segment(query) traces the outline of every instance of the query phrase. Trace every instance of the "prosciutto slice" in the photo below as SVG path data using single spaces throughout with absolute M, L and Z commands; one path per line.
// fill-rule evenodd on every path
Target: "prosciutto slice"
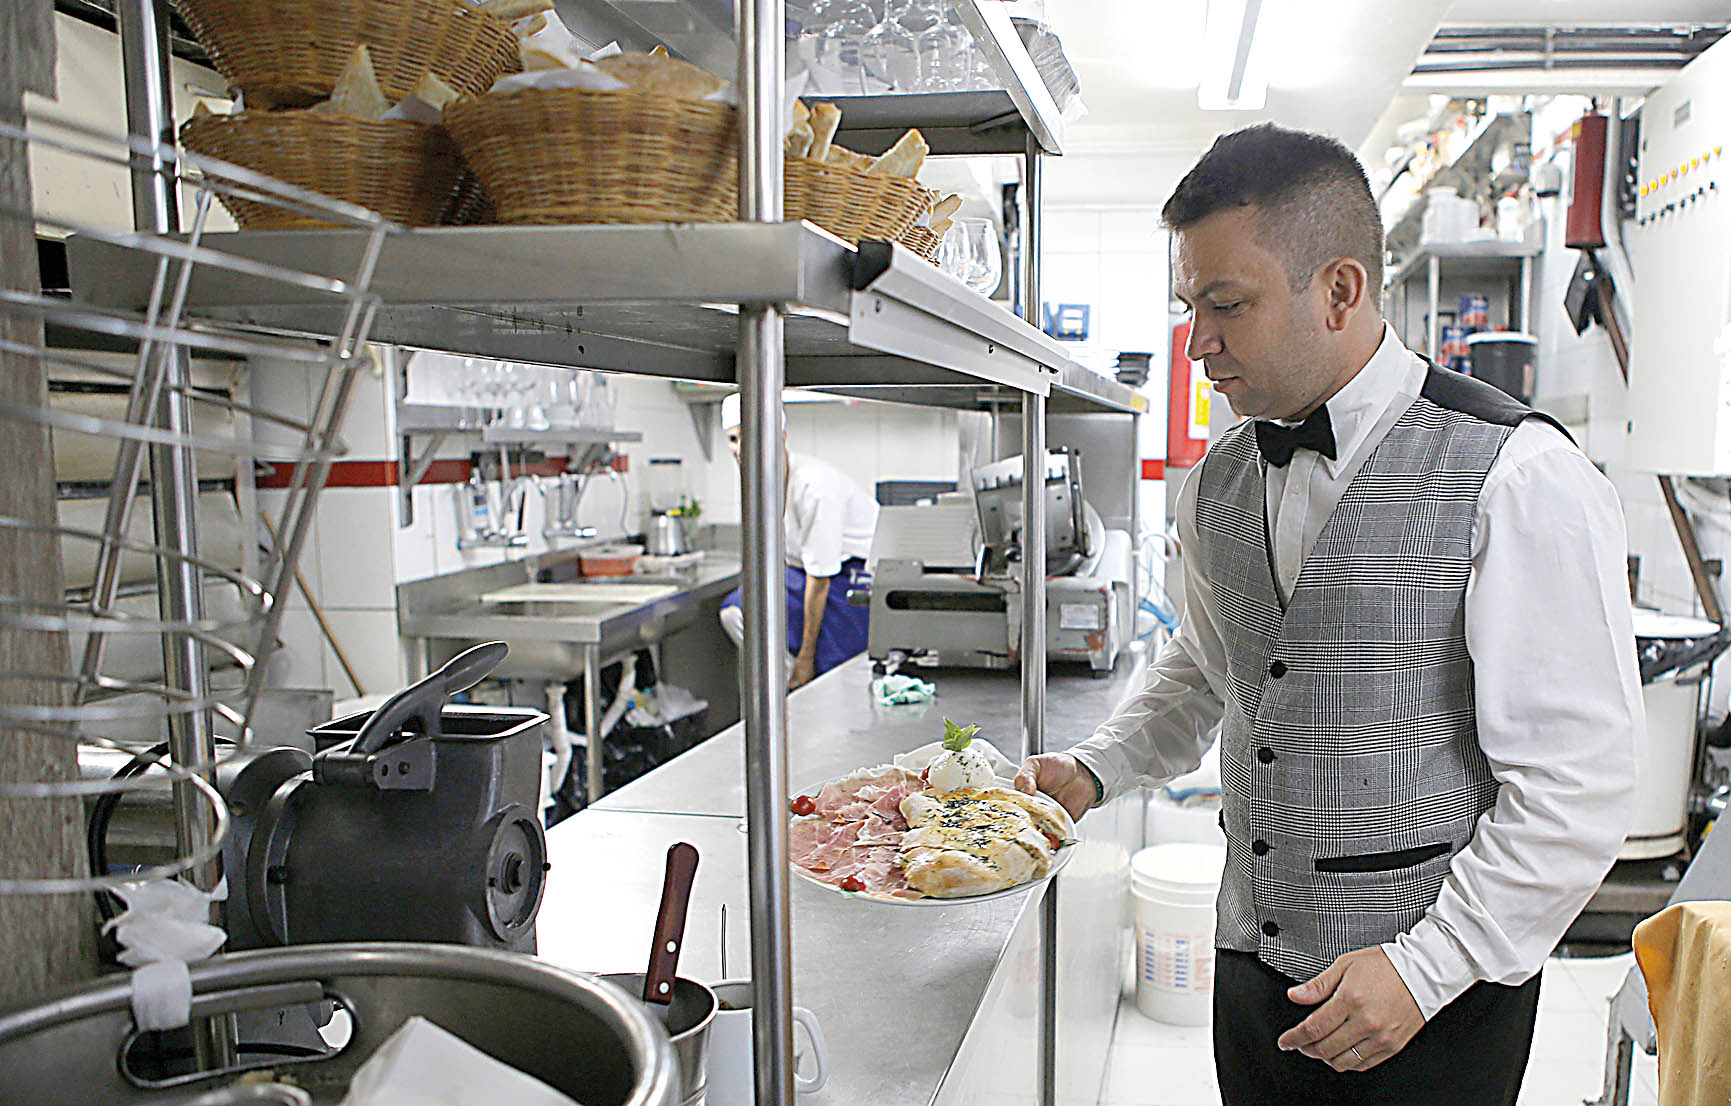
M 789 832 L 789 859 L 806 874 L 819 881 L 838 886 L 850 878 L 864 885 L 864 893 L 883 898 L 919 898 L 924 896 L 909 886 L 895 859 L 908 825 L 899 808 L 902 799 L 925 788 L 918 775 L 893 765 L 859 771 L 823 786 L 815 797 L 815 810 L 810 816 L 794 819 Z

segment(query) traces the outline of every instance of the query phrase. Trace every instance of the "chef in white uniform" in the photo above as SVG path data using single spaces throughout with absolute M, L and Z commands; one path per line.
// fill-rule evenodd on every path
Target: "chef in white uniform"
M 870 550 L 878 512 L 876 501 L 844 472 L 820 458 L 784 449 L 787 482 L 784 527 L 786 544 L 787 644 L 789 655 L 788 689 L 796 688 L 866 648 L 869 609 L 849 602 L 850 593 L 865 586 L 865 560 Z M 721 422 L 737 462 L 739 455 L 740 402 L 737 393 L 723 400 Z M 720 617 L 724 628 L 737 645 L 743 638 L 743 617 L 738 589 L 725 599 Z

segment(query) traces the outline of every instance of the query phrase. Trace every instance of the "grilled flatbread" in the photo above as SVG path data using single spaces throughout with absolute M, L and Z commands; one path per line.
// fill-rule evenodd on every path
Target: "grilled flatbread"
M 987 894 L 1043 877 L 1051 868 L 1055 846 L 1033 819 L 1035 810 L 1043 823 L 1051 820 L 1051 812 L 1033 804 L 1015 801 L 1029 797 L 997 788 L 985 791 L 963 789 L 939 795 L 921 791 L 902 800 L 900 808 L 911 828 L 900 844 L 899 859 L 910 886 L 932 897 L 951 898 Z

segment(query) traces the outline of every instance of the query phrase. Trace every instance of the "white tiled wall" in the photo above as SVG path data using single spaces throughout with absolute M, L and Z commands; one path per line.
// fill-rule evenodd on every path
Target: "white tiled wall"
M 404 671 L 394 615 L 396 502 L 392 489 L 332 487 L 322 493 L 298 563 L 301 576 L 368 693 L 388 692 L 402 685 Z M 271 665 L 271 681 L 279 686 L 330 688 L 341 698 L 356 694 L 317 622 L 299 585 L 287 599 L 278 652 Z M 339 434 L 347 447 L 344 459 L 377 460 L 393 457 L 390 382 L 380 366 L 361 372 L 354 383 L 348 415 Z M 257 406 L 289 418 L 306 418 L 314 399 L 314 376 L 303 367 L 282 362 L 253 362 L 250 391 Z M 287 493 L 263 489 L 256 495 L 260 509 L 279 526 Z M 293 432 L 260 421 L 257 434 L 262 441 L 294 442 Z
M 1042 299 L 1048 303 L 1084 303 L 1092 305 L 1090 340 L 1073 345 L 1073 357 L 1094 370 L 1111 376 L 1119 351 L 1145 351 L 1153 354 L 1147 383 L 1140 390 L 1150 404 L 1140 423 L 1139 458 L 1160 459 L 1166 455 L 1167 383 L 1170 366 L 1169 267 L 1167 233 L 1160 227 L 1158 206 L 1048 209 L 1043 225 Z M 1166 498 L 1163 481 L 1139 481 L 1141 493 L 1138 509 L 1145 534 L 1163 530 Z
M 1110 376 L 1118 352 L 1128 350 L 1154 352 L 1150 380 L 1165 382 L 1169 330 L 1166 307 L 1168 302 L 1167 235 L 1159 226 L 1158 208 L 1107 208 L 1047 209 L 1043 225 L 1041 297 L 1047 304 L 1082 303 L 1091 305 L 1090 340 L 1073 346 L 1075 360 Z
M 833 401 L 786 404 L 787 440 L 789 449 L 818 456 L 842 469 L 870 494 L 879 480 L 958 480 L 959 455 L 956 413 L 951 410 L 838 398 Z M 706 468 L 705 520 L 726 523 L 740 520 L 739 471 L 719 429 L 719 416 L 713 404 L 701 409 L 706 417 L 714 419 L 715 458 Z

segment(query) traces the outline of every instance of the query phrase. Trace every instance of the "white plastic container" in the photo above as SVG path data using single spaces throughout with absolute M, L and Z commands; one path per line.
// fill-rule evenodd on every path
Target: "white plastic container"
M 1151 1018 L 1174 1025 L 1204 1025 L 1210 1022 L 1215 961 L 1215 904 L 1226 856 L 1225 846 L 1190 843 L 1170 843 L 1143 848 L 1131 858 L 1131 886 L 1134 905 L 1137 958 L 1136 1000 L 1139 1011 Z
M 1524 240 L 1526 228 L 1526 220 L 1525 205 L 1519 197 L 1511 194 L 1498 199 L 1496 207 L 1496 223 L 1497 235 L 1501 240 L 1511 242 L 1520 242 Z
M 1458 217 L 1456 213 L 1458 194 L 1454 187 L 1439 186 L 1426 190 L 1427 199 L 1421 222 L 1421 240 L 1426 244 L 1450 242 L 1457 240 Z

